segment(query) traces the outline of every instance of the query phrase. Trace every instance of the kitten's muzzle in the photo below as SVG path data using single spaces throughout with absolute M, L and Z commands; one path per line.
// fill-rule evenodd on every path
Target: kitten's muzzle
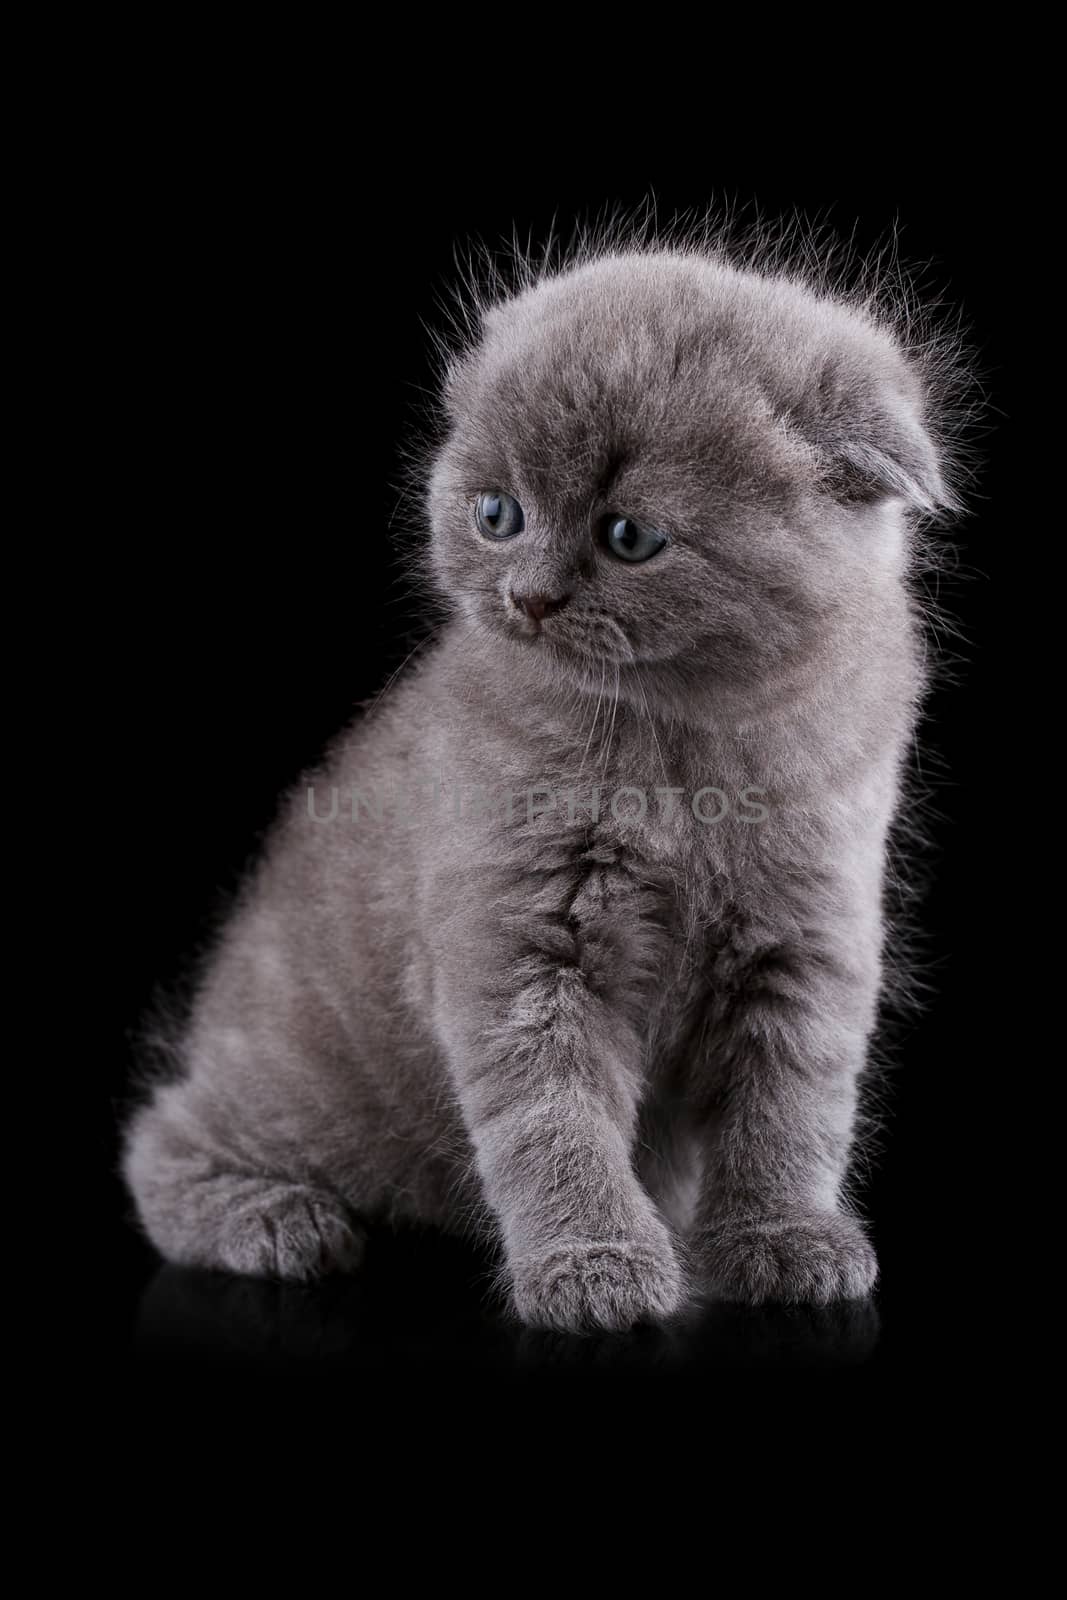
M 519 594 L 511 590 L 508 597 L 515 609 L 538 625 L 549 615 L 562 609 L 568 602 L 571 597 L 566 593 L 553 595 L 539 592 L 524 594 Z

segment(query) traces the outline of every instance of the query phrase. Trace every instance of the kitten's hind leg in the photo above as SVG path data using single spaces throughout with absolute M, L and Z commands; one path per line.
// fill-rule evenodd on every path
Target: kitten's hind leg
M 220 1269 L 247 1276 L 303 1280 L 355 1269 L 362 1259 L 366 1234 L 341 1198 L 324 1187 L 294 1177 L 255 1168 L 211 1148 L 210 1140 L 199 1138 L 179 1099 L 168 1100 L 165 1095 L 142 1111 L 131 1124 L 122 1165 L 144 1229 L 164 1257 L 177 1264 Z

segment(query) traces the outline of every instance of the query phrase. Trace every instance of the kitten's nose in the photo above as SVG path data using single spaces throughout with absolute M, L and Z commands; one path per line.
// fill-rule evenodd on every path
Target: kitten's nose
M 511 599 L 515 607 L 531 618 L 539 622 L 551 613 L 561 610 L 568 602 L 570 596 L 566 594 L 552 596 L 541 593 L 520 595 L 511 590 Z

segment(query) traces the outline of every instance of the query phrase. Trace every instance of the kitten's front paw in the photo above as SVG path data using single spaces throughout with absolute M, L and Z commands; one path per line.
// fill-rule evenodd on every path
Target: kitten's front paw
M 670 1316 L 680 1305 L 683 1289 L 682 1273 L 665 1235 L 662 1243 L 576 1241 L 538 1257 L 528 1258 L 513 1267 L 513 1299 L 520 1317 L 527 1326 L 572 1332 L 621 1331 L 643 1322 L 658 1322 Z
M 755 1216 L 727 1219 L 708 1235 L 706 1258 L 711 1287 L 718 1298 L 757 1304 L 765 1302 L 823 1304 L 838 1300 L 858 1300 L 869 1294 L 877 1278 L 877 1258 L 858 1221 L 838 1212 L 806 1212 L 779 1216 Z

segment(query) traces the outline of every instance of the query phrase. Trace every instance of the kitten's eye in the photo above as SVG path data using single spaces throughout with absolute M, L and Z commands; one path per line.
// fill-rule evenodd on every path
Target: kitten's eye
M 629 518 L 621 516 L 610 516 L 604 526 L 605 543 L 611 552 L 624 561 L 635 563 L 647 561 L 663 549 L 667 542 L 666 536 L 656 531 L 645 527 Z
M 516 536 L 524 529 L 524 516 L 522 507 L 513 497 L 501 492 L 488 492 L 480 495 L 476 507 L 476 519 L 480 531 L 485 537 L 495 540 L 507 539 Z

